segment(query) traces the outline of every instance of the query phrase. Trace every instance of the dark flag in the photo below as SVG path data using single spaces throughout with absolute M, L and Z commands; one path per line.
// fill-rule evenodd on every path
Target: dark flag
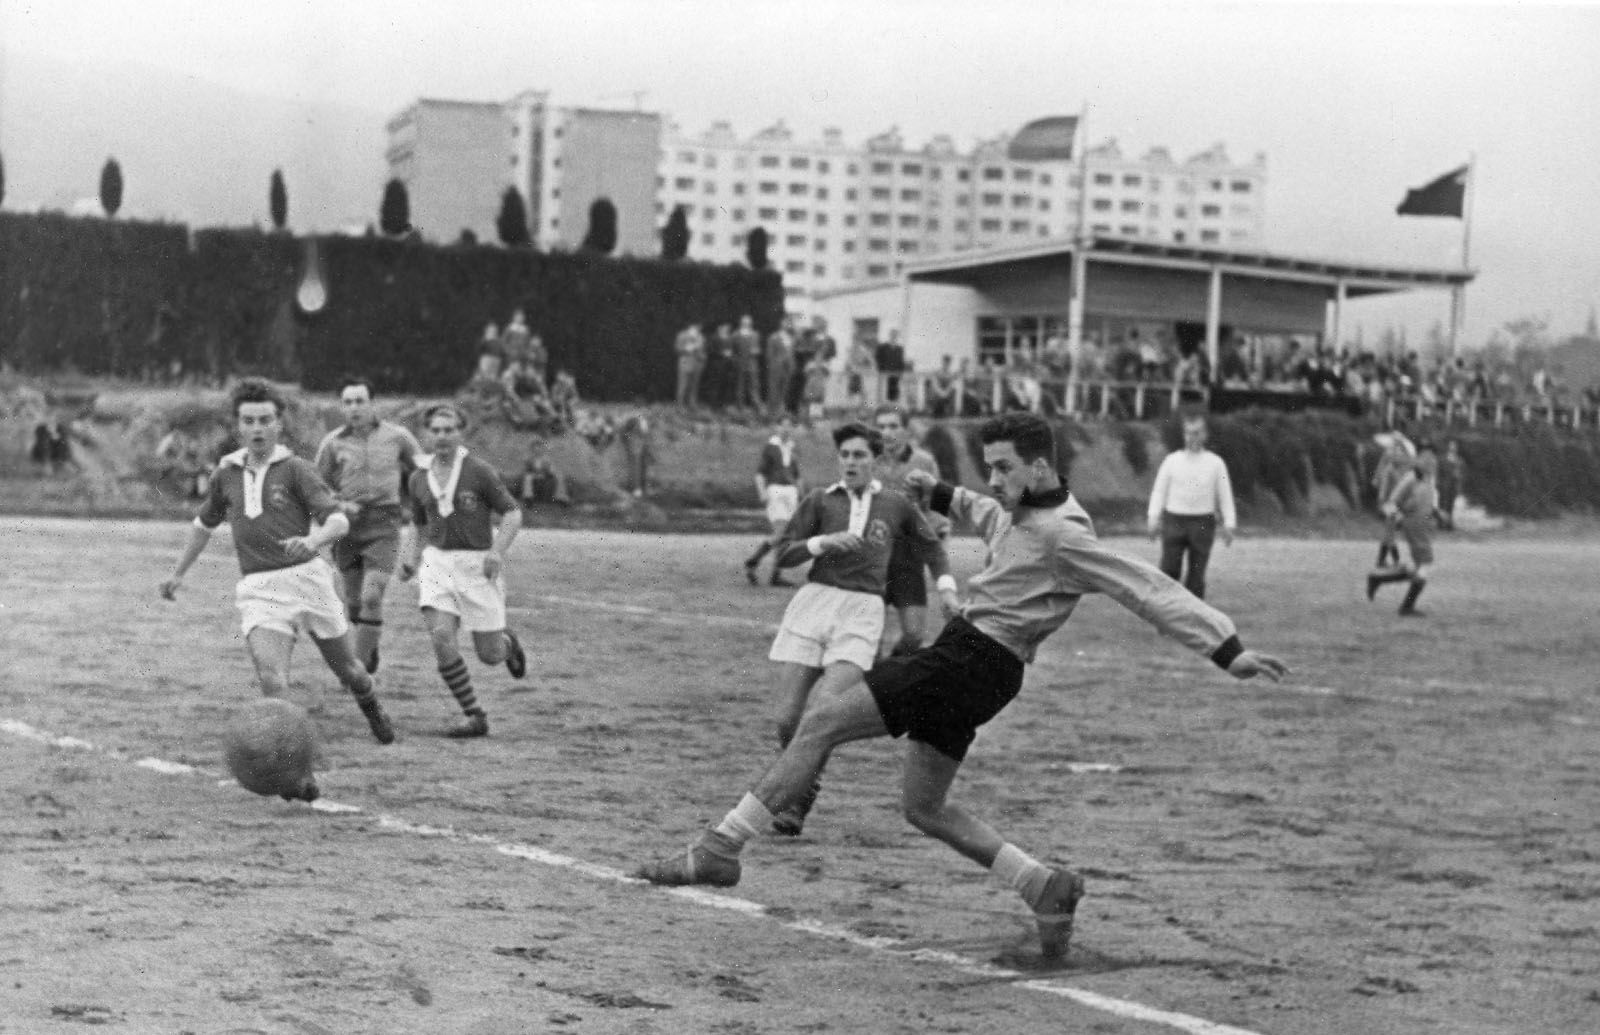
M 1469 166 L 1462 166 L 1438 178 L 1422 187 L 1408 190 L 1404 199 L 1396 208 L 1397 215 L 1423 216 L 1463 217 L 1465 193 Z
M 1058 116 L 1034 120 L 1023 127 L 1011 140 L 1008 147 L 1008 158 L 1015 161 L 1036 161 L 1069 160 L 1073 157 L 1075 140 L 1079 120 L 1078 116 Z

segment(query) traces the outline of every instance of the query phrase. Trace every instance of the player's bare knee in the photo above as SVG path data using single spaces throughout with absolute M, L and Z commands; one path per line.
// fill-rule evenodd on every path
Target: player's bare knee
M 369 586 L 364 588 L 360 596 L 359 601 L 361 616 L 369 620 L 377 620 L 381 618 L 384 595 L 382 587 L 373 587 Z
M 437 657 L 442 659 L 457 654 L 456 633 L 447 627 L 436 627 L 430 628 L 430 639 Z

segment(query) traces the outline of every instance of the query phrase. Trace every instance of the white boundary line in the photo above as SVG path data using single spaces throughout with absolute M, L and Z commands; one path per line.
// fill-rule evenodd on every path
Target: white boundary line
M 1031 979 L 1027 973 L 978 961 L 960 954 L 910 946 L 902 939 L 861 935 L 845 927 L 810 918 L 783 920 L 770 916 L 766 906 L 750 900 L 693 887 L 659 888 L 663 893 L 703 907 L 732 912 L 754 920 L 771 921 L 788 930 L 846 944 L 883 956 L 941 966 L 967 975 L 1015 982 L 1016 987 L 1054 996 L 1125 1019 L 1162 1025 L 1193 1035 L 1256 1035 L 1260 1033 L 1093 992 L 1051 980 Z M 522 843 L 501 841 L 483 834 L 415 823 L 387 813 L 371 813 L 382 830 L 490 848 L 499 854 L 617 884 L 647 886 L 645 882 L 616 869 Z M 90 752 L 129 762 L 127 753 L 102 747 L 76 737 L 50 734 L 18 720 L 0 717 L 0 733 L 55 748 Z M 132 759 L 130 764 L 165 776 L 194 776 L 212 779 L 218 787 L 237 787 L 236 782 L 195 766 L 149 757 Z M 363 807 L 320 799 L 308 807 L 332 815 L 368 814 Z

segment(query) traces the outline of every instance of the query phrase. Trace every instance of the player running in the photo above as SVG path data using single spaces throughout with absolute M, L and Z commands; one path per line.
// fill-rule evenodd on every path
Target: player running
M 936 482 L 924 472 L 908 476 L 914 485 L 932 490 L 932 509 L 973 526 L 988 546 L 988 564 L 968 582 L 969 601 L 933 644 L 915 653 L 886 659 L 837 693 L 820 698 L 807 710 L 786 750 L 724 818 L 678 854 L 642 865 L 635 875 L 656 884 L 733 886 L 741 877 L 740 855 L 745 844 L 770 826 L 774 814 L 800 800 L 833 749 L 848 742 L 886 736 L 908 736 L 902 779 L 903 813 L 914 826 L 990 870 L 999 881 L 1016 890 L 1033 911 L 1046 958 L 1065 953 L 1085 881 L 1078 873 L 1038 862 L 970 812 L 948 801 L 949 790 L 977 730 L 1015 697 L 1038 645 L 1069 618 L 1083 594 L 1101 591 L 1237 678 L 1279 678 L 1288 670 L 1279 659 L 1243 649 L 1231 620 L 1146 562 L 1111 552 L 1097 541 L 1089 517 L 1071 497 L 1056 471 L 1052 428 L 1035 414 L 1013 413 L 991 419 L 980 428 L 990 496 Z
M 345 599 L 354 628 L 354 652 L 370 673 L 378 669 L 385 592 L 396 563 L 400 527 L 405 517 L 401 503 L 405 482 L 422 450 L 412 433 L 398 424 L 380 420 L 373 409 L 373 387 L 368 380 L 351 377 L 341 382 L 340 401 L 347 423 L 326 435 L 319 445 L 314 462 L 320 475 L 337 494 L 341 511 L 350 520 L 350 532 L 333 545 L 332 556 L 342 578 Z
M 403 582 L 418 577 L 420 610 L 428 628 L 440 675 L 466 716 L 464 722 L 447 730 L 445 735 L 457 739 L 488 736 L 488 716 L 477 700 L 468 668 L 456 641 L 462 626 L 471 634 L 478 659 L 489 666 L 503 663 L 514 679 L 524 678 L 527 660 L 517 636 L 507 628 L 503 574 L 504 560 L 521 527 L 523 513 L 495 470 L 460 445 L 466 422 L 454 405 L 440 404 L 427 409 L 423 422 L 434 452 L 410 476 L 407 487 L 413 522 L 402 530 L 400 577 Z M 500 517 L 497 529 L 490 514 Z
M 772 532 L 743 563 L 746 576 L 751 585 L 759 585 L 758 566 L 763 558 L 778 545 L 789 519 L 794 515 L 803 486 L 796 450 L 793 418 L 785 412 L 777 420 L 774 434 L 762 448 L 755 483 Z M 769 581 L 772 586 L 793 586 L 782 575 L 779 566 L 774 564 Z
M 268 383 L 253 379 L 240 382 L 231 395 L 237 433 L 244 447 L 221 458 L 194 523 L 190 538 L 171 576 L 160 585 L 161 596 L 174 601 L 183 579 L 223 520 L 228 519 L 242 574 L 235 594 L 243 633 L 264 696 L 281 697 L 287 693 L 289 664 L 298 629 L 305 628 L 332 672 L 356 699 L 374 736 L 382 745 L 394 742 L 394 730 L 375 695 L 373 679 L 351 652 L 345 608 L 334 583 L 333 570 L 317 551 L 346 534 L 350 523 L 312 465 L 281 444 L 283 399 Z
M 1422 617 L 1423 613 L 1414 606 L 1426 586 L 1434 559 L 1431 526 L 1437 506 L 1437 497 L 1434 482 L 1436 459 L 1432 444 L 1425 442 L 1419 448 L 1417 456 L 1382 503 L 1382 510 L 1388 525 L 1405 538 L 1411 559 L 1410 563 L 1400 562 L 1397 550 L 1394 564 L 1379 566 L 1367 575 L 1366 591 L 1369 601 L 1374 599 L 1379 586 L 1388 582 L 1409 581 L 1409 587 L 1397 613 L 1404 617 Z

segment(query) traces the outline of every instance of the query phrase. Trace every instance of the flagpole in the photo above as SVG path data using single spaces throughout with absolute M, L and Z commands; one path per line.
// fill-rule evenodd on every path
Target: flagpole
M 1463 211 L 1462 270 L 1470 269 L 1470 253 L 1471 227 L 1475 186 L 1475 152 L 1469 152 L 1464 190 Z M 1451 330 L 1451 346 L 1452 356 L 1459 356 L 1461 347 L 1461 335 L 1464 329 L 1465 310 L 1466 306 L 1465 292 L 1466 284 L 1455 285 L 1452 294 Z
M 1068 332 L 1069 352 L 1075 361 L 1069 369 L 1069 382 L 1066 401 L 1067 413 L 1075 413 L 1077 408 L 1076 387 L 1079 380 L 1078 362 L 1084 354 L 1082 346 L 1087 262 L 1089 195 L 1087 116 L 1087 101 L 1081 108 L 1074 138 L 1079 142 L 1079 161 L 1080 193 L 1075 241 L 1072 252 L 1071 275 L 1071 292 L 1068 309 Z

